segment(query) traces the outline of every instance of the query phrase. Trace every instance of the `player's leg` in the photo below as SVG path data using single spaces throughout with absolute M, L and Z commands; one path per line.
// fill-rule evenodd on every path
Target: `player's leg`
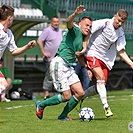
M 103 70 L 99 67 L 96 67 L 92 69 L 92 71 L 95 76 L 97 81 L 95 82 L 97 82 L 96 85 L 98 93 L 100 97 L 101 101 L 103 105 L 103 107 L 105 110 L 105 115 L 108 117 L 112 116 L 113 114 L 110 109 L 107 101 L 107 93 L 105 85 L 105 79 Z
M 61 61 L 62 61 L 62 59 L 59 63 L 58 60 L 58 58 L 54 58 L 56 59 L 52 61 L 54 62 L 51 62 L 50 66 L 50 70 L 54 85 L 56 91 L 61 92 L 62 92 L 62 94 L 58 94 L 54 96 L 40 102 L 37 102 L 36 105 L 37 111 L 36 109 L 36 114 L 39 119 L 42 119 L 43 115 L 43 111 L 45 107 L 49 106 L 56 105 L 65 101 L 68 101 L 71 97 L 71 93 L 70 89 L 66 75 L 66 72 L 64 72 L 65 67 Z
M 81 110 L 84 99 L 87 97 L 93 96 L 98 94 L 96 87 L 96 85 L 92 85 L 94 86 L 91 86 L 87 89 L 85 90 L 85 94 L 82 99 L 81 99 L 76 107 L 76 110 L 79 112 Z
M 71 98 L 67 103 L 65 107 L 64 108 L 64 109 L 58 118 L 60 120 L 64 120 L 62 119 L 67 118 L 69 112 L 75 108 L 79 101 L 80 100 L 81 100 L 84 94 L 84 90 L 83 90 L 80 82 L 78 82 L 76 83 L 72 85 L 71 84 L 71 89 L 74 93 L 74 94 Z M 70 118 L 69 120 L 71 120 Z
M 106 83 L 108 78 L 109 70 L 103 63 L 102 68 L 104 75 L 105 79 L 104 77 L 105 81 L 105 85 Z M 110 106 L 106 107 L 104 107 L 105 112 L 105 116 L 108 117 L 113 116 L 113 114 L 110 108 Z
M 62 90 L 62 94 L 57 94 L 51 97 L 40 102 L 36 102 L 36 105 L 37 109 L 36 114 L 39 119 L 42 119 L 43 115 L 43 111 L 45 107 L 46 108 L 48 106 L 56 105 L 69 100 L 71 97 L 71 92 L 69 86 L 69 84 L 67 88 L 66 86 L 66 89 L 63 90 L 63 87 L 60 91 L 61 92 Z M 67 79 L 63 81 L 64 82 L 56 85 L 60 85 L 57 87 L 58 89 L 59 92 L 59 87 L 61 86 L 64 87 L 64 86 L 67 81 Z
M 36 104 L 36 114 L 39 119 L 42 119 L 43 117 L 43 112 L 45 107 L 49 106 L 56 105 L 65 101 L 62 96 L 61 94 L 56 94 L 58 95 L 55 95 L 47 99 L 40 102 L 41 101 L 37 101 Z
M 77 77 L 77 81 L 79 82 L 76 82 L 70 85 L 70 87 L 74 94 L 71 98 L 67 103 L 65 107 L 64 108 L 64 109 L 58 118 L 58 119 L 62 120 L 67 117 L 68 113 L 75 108 L 79 101 L 80 100 L 81 100 L 84 94 L 84 91 L 80 82 L 79 81 L 79 80 L 76 74 L 74 74 L 71 76 L 71 80 L 73 77 L 73 81 L 76 81 L 76 77 Z

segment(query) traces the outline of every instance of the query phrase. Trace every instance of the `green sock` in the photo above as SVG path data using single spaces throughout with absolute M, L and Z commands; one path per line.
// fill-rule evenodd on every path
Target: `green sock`
M 71 110 L 75 108 L 75 107 L 78 103 L 78 99 L 76 99 L 74 95 L 73 95 L 69 101 L 68 101 L 66 106 L 65 106 L 63 111 L 60 115 L 59 118 L 63 118 L 67 116 L 67 115 Z
M 47 99 L 40 102 L 39 107 L 41 108 L 45 108 L 47 106 L 57 105 L 58 104 L 64 102 L 64 101 L 61 94 L 57 94 L 57 95 L 51 97 Z

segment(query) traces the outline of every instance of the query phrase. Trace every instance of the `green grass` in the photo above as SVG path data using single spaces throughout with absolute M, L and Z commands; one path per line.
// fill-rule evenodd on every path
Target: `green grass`
M 62 110 L 65 105 L 65 103 L 60 104 L 60 105 L 48 107 L 45 110 L 44 117 L 42 120 L 38 120 L 38 119 L 35 114 L 35 101 L 30 100 L 26 101 L 13 101 L 9 103 L 5 103 L 5 102 L 0 103 L 0 133 L 126 133 L 130 132 L 128 129 L 128 123 L 133 120 L 133 105 L 132 107 L 133 101 L 133 94 L 131 90 L 125 90 L 123 91 L 112 91 L 108 92 L 108 101 L 114 114 L 114 116 L 110 118 L 106 118 L 104 115 L 104 112 L 98 95 L 90 98 L 85 99 L 83 103 L 83 107 L 90 107 L 94 110 L 95 114 L 95 118 L 93 121 L 89 122 L 82 122 L 79 120 L 77 111 L 74 109 L 69 115 L 74 119 L 71 121 L 61 121 L 57 120 L 58 115 L 60 114 Z

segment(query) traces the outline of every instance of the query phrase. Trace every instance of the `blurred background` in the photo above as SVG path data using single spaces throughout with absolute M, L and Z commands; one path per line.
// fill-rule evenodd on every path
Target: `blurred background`
M 60 17 L 61 21 L 60 27 L 65 33 L 66 27 L 65 21 L 67 17 L 75 10 L 77 6 L 81 4 L 85 6 L 86 11 L 83 15 L 91 16 L 93 20 L 105 18 L 112 18 L 115 13 L 120 9 L 123 8 L 127 10 L 129 14 L 129 17 L 126 23 L 123 27 L 125 32 L 127 43 L 126 47 L 126 51 L 131 59 L 133 60 L 133 0 L 0 0 L 0 5 L 6 4 L 12 6 L 15 10 L 15 16 L 13 24 L 11 29 L 14 34 L 17 46 L 21 46 L 27 44 L 27 42 L 34 39 L 37 40 L 38 36 L 40 35 L 44 28 L 49 26 L 49 23 L 52 16 L 56 15 Z M 37 44 L 36 47 L 16 57 L 12 57 L 7 49 L 4 55 L 4 66 L 8 67 L 12 79 L 16 78 L 22 80 L 22 84 L 17 85 L 14 87 L 20 87 L 24 89 L 30 90 L 34 93 L 41 94 L 39 93 L 43 92 L 42 85 L 44 77 L 43 66 L 42 67 L 43 60 L 42 55 Z M 132 71 L 130 67 L 117 56 L 115 65 L 109 75 L 109 79 L 107 83 L 107 89 L 110 90 L 131 89 L 133 81 L 132 76 Z M 83 16 L 78 16 L 81 17 Z

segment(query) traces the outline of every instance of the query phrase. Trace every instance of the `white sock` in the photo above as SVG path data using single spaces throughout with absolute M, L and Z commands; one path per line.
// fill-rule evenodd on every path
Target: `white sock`
M 97 80 L 97 90 L 99 94 L 100 98 L 104 108 L 108 107 L 109 106 L 107 102 L 107 96 L 106 92 L 105 81 L 103 80 Z

